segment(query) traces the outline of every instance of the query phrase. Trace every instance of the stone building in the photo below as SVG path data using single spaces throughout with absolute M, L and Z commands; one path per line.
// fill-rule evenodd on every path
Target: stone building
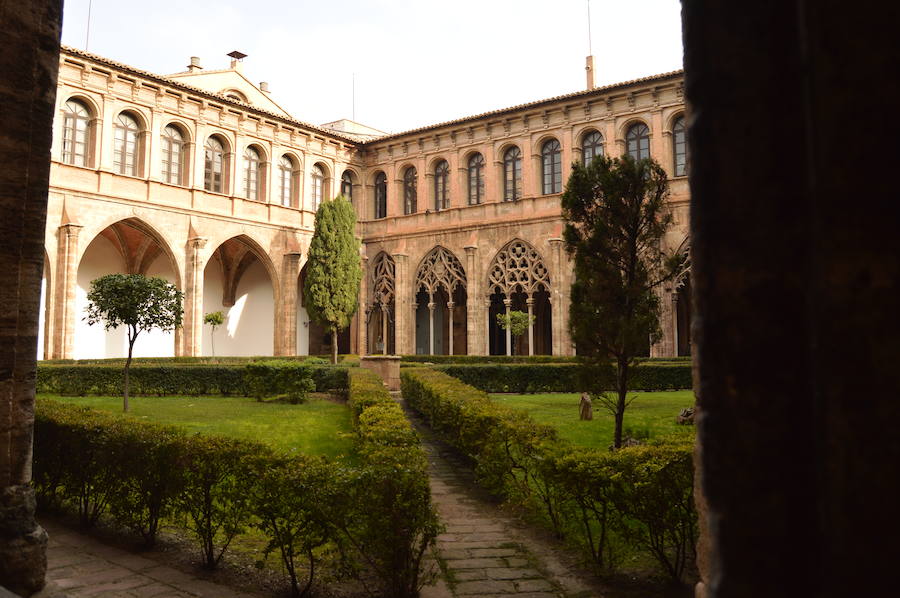
M 656 158 L 669 172 L 675 225 L 665 240 L 668 250 L 687 250 L 688 203 L 682 73 L 675 72 L 583 91 L 392 135 L 346 120 L 316 126 L 294 119 L 274 99 L 267 83 L 253 84 L 244 74 L 242 54 L 233 51 L 229 68 L 207 71 L 194 56 L 185 72 L 161 76 L 70 48 L 62 48 L 53 139 L 39 356 L 49 358 L 113 357 L 124 354 L 123 334 L 89 327 L 82 319 L 90 280 L 113 271 L 164 276 L 185 292 L 185 326 L 173 334 L 152 333 L 135 347 L 138 355 L 205 355 L 210 353 L 210 332 L 202 324 L 204 313 L 222 310 L 228 319 L 216 339 L 217 353 L 239 355 L 326 353 L 332 339 L 306 315 L 302 293 L 303 269 L 319 202 L 343 192 L 357 209 L 365 276 L 358 315 L 338 341 L 342 353 L 571 354 L 573 350 L 566 325 L 572 268 L 561 242 L 560 196 L 570 163 L 602 153 Z M 664 289 L 663 340 L 651 350 L 654 355 L 690 354 L 685 280 Z M 495 315 L 513 308 L 534 314 L 535 324 L 516 344 L 497 326 Z

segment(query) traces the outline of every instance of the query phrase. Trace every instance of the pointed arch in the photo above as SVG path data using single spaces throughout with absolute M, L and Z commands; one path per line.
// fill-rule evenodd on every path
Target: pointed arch
M 416 289 L 422 288 L 431 295 L 442 287 L 451 294 L 460 286 L 465 290 L 466 284 L 466 276 L 465 271 L 459 259 L 450 251 L 443 246 L 437 245 L 420 262 L 416 275 Z
M 535 247 L 521 239 L 513 239 L 497 252 L 487 271 L 487 310 L 490 353 L 495 354 L 530 354 L 552 354 L 552 306 L 550 298 L 551 284 L 549 272 L 540 253 Z M 497 316 L 514 311 L 526 311 L 531 316 L 527 339 L 514 339 L 509 330 L 501 330 Z M 527 349 L 522 344 L 527 340 Z
M 415 283 L 416 331 L 416 353 L 441 354 L 455 354 L 461 349 L 464 353 L 467 343 L 467 282 L 465 270 L 456 255 L 445 247 L 438 245 L 433 248 L 421 261 L 417 270 Z
M 368 277 L 370 303 L 366 309 L 367 337 L 368 352 L 388 354 L 395 351 L 396 269 L 395 260 L 387 253 L 383 251 L 378 253 L 372 263 Z

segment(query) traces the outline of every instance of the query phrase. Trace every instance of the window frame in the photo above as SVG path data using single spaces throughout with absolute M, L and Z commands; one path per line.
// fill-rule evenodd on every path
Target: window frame
M 221 136 L 214 134 L 208 136 L 204 144 L 204 190 L 214 193 L 224 194 L 228 194 L 227 167 L 227 162 L 228 148 L 227 144 Z M 217 144 L 219 148 L 211 147 L 211 143 Z M 218 185 L 216 185 L 216 175 L 218 175 Z
M 687 176 L 688 172 L 688 150 L 686 140 L 686 127 L 684 114 L 680 114 L 674 119 L 672 128 L 673 172 L 675 177 Z
M 279 185 L 279 202 L 282 207 L 291 207 L 295 206 L 297 168 L 295 160 L 289 154 L 282 154 L 279 159 L 278 163 Z
M 562 150 L 560 142 L 554 138 L 550 138 L 541 145 L 542 185 L 542 194 L 545 195 L 561 193 L 562 189 L 562 169 L 561 162 Z
M 592 129 L 585 132 L 582 136 L 581 146 L 582 158 L 582 162 L 584 166 L 589 166 L 595 157 L 601 157 L 605 155 L 605 140 L 602 133 L 595 129 Z M 596 137 L 598 139 L 592 139 Z M 590 159 L 588 156 L 590 153 Z
M 387 175 L 382 171 L 377 174 L 374 181 L 374 220 L 386 218 L 387 214 Z
M 440 159 L 435 164 L 433 172 L 434 180 L 434 205 L 435 211 L 442 211 L 450 208 L 450 202 L 449 175 L 450 169 L 448 161 L 444 159 Z
M 249 145 L 245 147 L 243 154 L 243 196 L 247 199 L 253 201 L 265 201 L 263 190 L 264 176 L 265 163 L 263 154 L 255 145 Z
M 626 153 L 636 161 L 649 158 L 651 157 L 650 146 L 650 129 L 648 125 L 641 121 L 631 123 L 626 132 Z M 636 148 L 632 148 L 632 143 L 636 143 Z
M 83 167 L 91 167 L 93 159 L 92 149 L 94 112 L 88 103 L 76 97 L 72 97 L 63 102 L 63 119 L 61 161 L 65 164 Z M 79 114 L 69 104 L 74 104 L 83 110 L 85 114 Z M 81 153 L 77 152 L 80 144 L 82 148 Z
M 184 186 L 186 169 L 186 140 L 181 128 L 171 122 L 163 128 L 161 136 L 162 154 L 161 174 L 163 182 L 174 185 Z M 174 132 L 177 136 L 176 140 L 169 132 Z M 175 154 L 176 160 L 172 159 Z
M 475 153 L 469 157 L 467 164 L 467 179 L 468 205 L 480 205 L 484 200 L 484 194 L 485 186 L 484 173 L 485 161 L 482 153 Z
M 413 166 L 410 166 L 405 169 L 403 178 L 404 198 L 404 215 L 416 214 L 418 208 L 417 204 L 418 180 L 417 168 Z
M 522 178 L 522 154 L 521 150 L 518 146 L 513 145 L 504 152 L 503 158 L 504 191 L 503 202 L 516 201 L 521 198 Z
M 142 175 L 141 160 L 143 151 L 142 136 L 143 129 L 139 117 L 129 110 L 123 110 L 116 115 L 113 126 L 113 170 L 118 174 L 126 176 L 138 177 Z M 130 120 L 133 126 L 123 122 L 125 118 Z
M 340 194 L 343 195 L 352 205 L 353 199 L 353 176 L 349 170 L 345 170 L 342 174 L 341 179 L 341 183 Z
M 310 188 L 312 207 L 312 212 L 317 212 L 319 207 L 324 199 L 325 191 L 325 182 L 327 177 L 325 169 L 320 163 L 314 163 L 310 172 Z

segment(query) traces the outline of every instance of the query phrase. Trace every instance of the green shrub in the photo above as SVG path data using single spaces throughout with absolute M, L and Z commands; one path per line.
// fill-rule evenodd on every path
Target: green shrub
M 486 392 L 534 393 L 549 392 L 580 392 L 586 389 L 580 378 L 582 370 L 580 364 L 571 363 L 539 364 L 472 364 L 438 365 L 433 368 L 442 371 L 467 384 Z M 645 363 L 634 367 L 630 385 L 631 390 L 641 390 L 654 391 L 688 389 L 692 388 L 692 373 L 690 363 Z
M 244 378 L 249 394 L 259 400 L 274 396 L 284 396 L 292 405 L 306 402 L 308 393 L 316 390 L 316 383 L 313 378 L 313 368 L 303 363 L 281 360 L 250 363 L 246 365 Z
M 560 440 L 554 430 L 533 421 L 527 414 L 511 411 L 493 402 L 481 391 L 433 368 L 406 368 L 400 373 L 405 400 L 428 420 L 432 428 L 450 444 L 473 461 L 479 482 L 496 495 L 525 509 L 560 536 L 583 548 L 590 560 L 600 567 L 612 567 L 621 556 L 616 551 L 626 542 L 647 552 L 672 578 L 681 579 L 695 554 L 696 518 L 692 503 L 693 475 L 690 445 L 656 445 L 624 449 L 614 452 L 578 449 Z
M 299 399 L 309 390 L 326 391 L 340 391 L 347 388 L 347 367 L 311 366 L 298 361 L 282 360 L 275 362 L 270 360 L 242 365 L 183 365 L 179 366 L 137 365 L 131 368 L 131 395 L 170 396 L 176 395 L 197 396 L 204 395 L 253 396 L 246 377 L 246 368 L 254 368 L 271 374 L 271 380 L 264 382 L 265 396 L 293 395 Z M 36 389 L 38 393 L 68 396 L 83 396 L 87 395 L 116 396 L 122 393 L 123 374 L 121 367 L 106 365 L 39 365 L 37 369 Z M 299 389 L 295 385 L 296 378 L 286 371 L 284 377 L 278 376 L 281 369 L 306 371 L 315 385 L 314 390 L 304 382 Z

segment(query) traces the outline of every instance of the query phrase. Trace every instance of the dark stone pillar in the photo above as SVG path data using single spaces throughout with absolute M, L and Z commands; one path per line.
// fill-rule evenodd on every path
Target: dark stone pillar
M 710 0 L 683 0 L 686 88 L 690 112 L 693 271 L 700 416 L 698 426 L 709 557 L 700 593 L 714 597 L 882 596 L 895 586 L 900 496 L 900 398 L 900 187 L 896 182 L 900 88 L 900 9 L 891 3 L 784 0 L 733 3 Z
M 51 135 L 56 93 L 62 1 L 0 0 L 0 136 L 0 585 L 18 594 L 30 595 L 44 586 L 46 534 L 34 519 L 34 494 L 30 486 L 34 404 L 34 390 L 40 293 L 44 251 L 44 236 L 49 176 Z

